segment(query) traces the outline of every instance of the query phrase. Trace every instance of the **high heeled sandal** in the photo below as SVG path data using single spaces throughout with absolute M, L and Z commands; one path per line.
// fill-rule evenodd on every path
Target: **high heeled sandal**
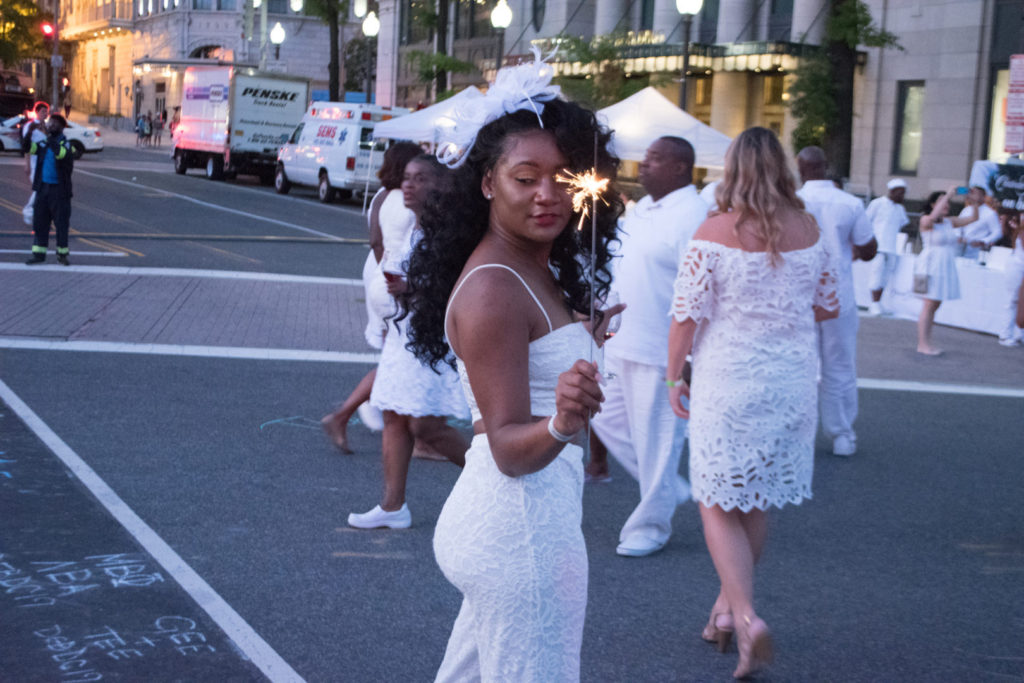
M 735 679 L 745 679 L 751 677 L 773 661 L 773 644 L 771 632 L 767 625 L 760 618 L 754 622 L 761 625 L 757 633 L 751 633 L 755 627 L 750 617 L 745 615 L 743 619 L 747 627 L 746 644 L 743 638 L 738 638 L 739 664 L 733 674 Z
M 718 625 L 718 617 L 730 616 L 728 611 L 715 612 L 713 611 L 702 633 L 702 637 L 705 641 L 716 644 L 718 652 L 725 653 L 728 648 L 734 633 L 734 629 L 730 627 L 723 627 Z

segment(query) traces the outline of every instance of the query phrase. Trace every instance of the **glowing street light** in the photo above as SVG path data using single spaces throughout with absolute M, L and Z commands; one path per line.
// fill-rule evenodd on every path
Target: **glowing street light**
M 703 0 L 676 0 L 677 11 L 682 15 L 683 25 L 683 60 L 680 84 L 680 98 L 679 107 L 685 111 L 687 103 L 687 72 L 689 64 L 690 38 L 693 17 L 702 10 Z
M 286 37 L 286 33 L 280 22 L 276 22 L 269 34 L 269 38 L 275 49 L 275 60 L 280 60 L 280 47 Z
M 496 69 L 500 69 L 501 65 L 504 47 L 503 48 L 505 30 L 508 28 L 512 21 L 513 13 L 506 0 L 500 0 L 491 12 L 490 19 L 492 25 L 498 34 L 498 47 L 496 63 Z
M 373 70 L 371 66 L 372 60 L 370 40 L 378 35 L 381 24 L 374 11 L 370 11 L 366 16 L 362 24 L 362 31 L 365 37 L 366 49 L 366 101 L 368 105 L 371 101 L 371 93 L 373 74 Z

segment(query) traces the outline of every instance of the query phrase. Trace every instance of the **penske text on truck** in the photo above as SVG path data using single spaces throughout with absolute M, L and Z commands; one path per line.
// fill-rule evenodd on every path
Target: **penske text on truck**
M 175 171 L 182 175 L 190 168 L 203 168 L 210 179 L 217 179 L 242 174 L 258 175 L 267 185 L 273 181 L 278 149 L 289 137 L 306 110 L 309 98 L 310 84 L 308 79 L 281 74 L 260 72 L 250 68 L 231 66 L 206 67 L 188 67 L 184 77 L 180 124 L 175 129 L 173 154 Z

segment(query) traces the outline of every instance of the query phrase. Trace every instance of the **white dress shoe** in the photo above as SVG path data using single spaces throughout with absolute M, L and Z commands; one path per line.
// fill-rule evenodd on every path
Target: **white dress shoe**
M 871 302 L 868 307 L 868 315 L 877 317 L 882 315 L 883 313 L 881 306 L 878 302 Z
M 644 557 L 650 555 L 659 551 L 666 546 L 666 542 L 660 542 L 641 535 L 634 535 L 626 539 L 617 546 L 616 553 L 621 556 L 630 557 Z
M 840 435 L 834 439 L 833 446 L 833 455 L 848 457 L 856 454 L 856 446 L 853 440 L 846 436 Z
M 402 507 L 395 511 L 385 511 L 378 505 L 366 513 L 350 513 L 347 521 L 350 526 L 363 529 L 387 528 L 394 529 L 405 529 L 411 527 L 411 514 L 406 504 L 403 503 Z

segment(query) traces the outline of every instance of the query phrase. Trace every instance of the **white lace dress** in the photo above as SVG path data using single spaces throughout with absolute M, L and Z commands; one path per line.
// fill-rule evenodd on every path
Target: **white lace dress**
M 370 398 L 371 406 L 382 411 L 388 410 L 396 413 L 415 417 L 438 416 L 449 416 L 464 419 L 470 415 L 457 374 L 446 363 L 439 364 L 436 371 L 420 362 L 413 353 L 406 348 L 410 318 L 406 318 L 400 321 L 390 320 Z M 420 232 L 412 229 L 406 236 L 405 243 L 398 253 L 391 251 L 392 263 L 404 263 L 410 254 L 414 239 L 418 239 Z
M 448 580 L 465 595 L 436 680 L 445 683 L 469 681 L 532 683 L 557 683 L 579 681 L 579 661 L 587 599 L 588 563 L 581 527 L 583 478 L 582 449 L 569 443 L 551 463 L 538 472 L 514 478 L 501 474 L 493 458 L 486 435 L 476 435 L 466 456 L 466 465 L 439 515 L 434 537 L 434 551 L 438 563 Z M 531 414 L 540 416 L 554 414 L 557 377 L 587 353 L 590 338 L 580 322 L 556 329 L 529 343 L 529 371 Z M 461 360 L 459 369 L 474 420 L 481 419 Z
M 812 495 L 813 446 L 817 423 L 817 352 L 813 305 L 832 310 L 838 309 L 836 269 L 821 241 L 806 249 L 784 252 L 778 265 L 773 268 L 765 252 L 750 252 L 703 240 L 692 240 L 677 275 L 672 314 L 680 323 L 689 317 L 698 323 L 692 352 L 693 362 L 690 407 L 690 477 L 693 499 L 704 505 L 745 511 L 801 502 Z

